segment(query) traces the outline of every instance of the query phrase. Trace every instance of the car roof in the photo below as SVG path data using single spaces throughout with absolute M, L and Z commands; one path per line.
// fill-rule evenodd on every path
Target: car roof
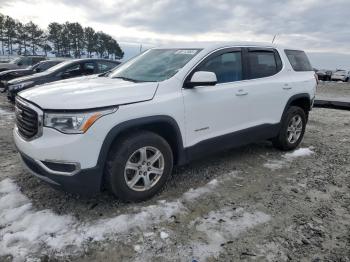
M 94 61 L 103 61 L 114 62 L 118 62 L 120 61 L 106 59 L 100 58 L 79 58 L 81 59 L 77 59 L 65 60 L 66 61 L 79 62 Z
M 169 49 L 188 48 L 197 49 L 214 50 L 227 47 L 251 47 L 272 48 L 276 48 L 280 49 L 281 48 L 286 49 L 299 50 L 301 49 L 295 48 L 291 48 L 283 47 L 283 46 L 272 43 L 264 42 L 243 42 L 245 41 L 237 42 L 230 42 L 226 41 L 228 42 L 190 42 L 172 45 L 167 45 L 153 48 L 156 49 Z

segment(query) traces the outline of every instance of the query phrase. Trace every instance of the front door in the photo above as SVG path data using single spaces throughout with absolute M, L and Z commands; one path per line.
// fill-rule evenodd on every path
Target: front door
M 195 68 L 187 78 L 186 81 L 188 81 L 195 71 L 208 71 L 216 73 L 218 83 L 214 86 L 199 86 L 189 89 L 183 89 L 183 94 L 185 107 L 186 135 L 186 147 L 192 146 L 202 141 L 233 132 L 237 130 L 242 129 L 246 126 L 245 112 L 242 112 L 241 105 L 245 96 L 244 90 L 240 88 L 243 78 L 242 53 L 240 48 L 232 48 L 221 50 L 214 53 L 209 56 Z

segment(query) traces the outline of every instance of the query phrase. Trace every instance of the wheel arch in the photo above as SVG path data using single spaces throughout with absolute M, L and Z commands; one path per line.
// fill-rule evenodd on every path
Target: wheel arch
M 293 95 L 288 101 L 284 109 L 280 122 L 282 122 L 283 118 L 285 115 L 289 107 L 293 106 L 297 106 L 301 107 L 304 111 L 307 116 L 308 114 L 308 112 L 311 111 L 312 102 L 311 101 L 310 95 L 307 93 L 301 93 L 299 94 Z
M 98 165 L 103 171 L 109 153 L 111 149 L 121 136 L 125 135 L 131 132 L 139 130 L 144 130 L 151 131 L 163 137 L 169 144 L 173 152 L 174 156 L 174 164 L 181 164 L 186 162 L 186 157 L 185 152 L 183 146 L 183 142 L 181 132 L 179 127 L 176 121 L 172 117 L 163 115 L 156 116 L 144 117 L 126 121 L 118 124 L 110 130 L 105 138 L 100 151 L 98 161 Z

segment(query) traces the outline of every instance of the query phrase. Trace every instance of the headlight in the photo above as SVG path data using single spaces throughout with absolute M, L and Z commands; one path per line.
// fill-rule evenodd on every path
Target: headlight
M 24 82 L 19 84 L 9 85 L 9 86 L 8 90 L 11 91 L 13 91 L 21 89 L 30 85 L 34 83 L 34 81 L 27 81 L 29 82 Z
M 116 112 L 118 107 L 89 112 L 73 113 L 44 113 L 44 126 L 47 127 L 53 128 L 61 132 L 68 134 L 79 134 L 84 133 L 100 118 L 106 115 Z

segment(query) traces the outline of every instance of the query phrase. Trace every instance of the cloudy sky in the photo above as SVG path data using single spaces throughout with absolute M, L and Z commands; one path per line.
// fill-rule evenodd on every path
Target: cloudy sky
M 91 26 L 97 30 L 102 30 L 112 35 L 122 44 L 128 56 L 134 54 L 141 43 L 145 46 L 155 46 L 173 42 L 198 41 L 271 41 L 274 35 L 277 34 L 277 43 L 283 44 L 304 49 L 308 52 L 316 67 L 345 67 L 350 69 L 350 9 L 349 0 L 330 0 L 326 1 L 314 0 L 191 0 L 67 0 L 0 0 L 0 12 L 13 17 L 24 22 L 31 20 L 44 28 L 51 22 L 79 22 L 85 26 Z

